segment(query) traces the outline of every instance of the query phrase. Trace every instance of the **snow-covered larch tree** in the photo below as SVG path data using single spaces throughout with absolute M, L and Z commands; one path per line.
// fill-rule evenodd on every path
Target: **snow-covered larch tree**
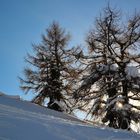
M 80 87 L 76 91 L 73 96 L 78 100 L 81 105 L 81 108 L 87 110 L 89 114 L 94 116 L 94 118 L 98 118 L 105 123 L 111 127 L 125 129 L 130 129 L 133 122 L 138 123 L 140 120 L 140 14 L 136 13 L 126 22 L 123 17 L 124 22 L 122 25 L 121 19 L 121 15 L 119 11 L 113 9 L 108 6 L 100 16 L 100 17 L 96 19 L 95 28 L 90 30 L 87 36 L 86 41 L 88 47 L 90 52 L 89 56 L 80 55 L 79 60 L 87 62 L 87 66 L 85 70 L 85 74 L 82 79 L 82 83 Z

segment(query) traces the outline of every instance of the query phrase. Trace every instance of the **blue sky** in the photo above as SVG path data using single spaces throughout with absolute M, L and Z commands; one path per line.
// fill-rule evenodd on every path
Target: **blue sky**
M 41 40 L 41 34 L 43 34 L 50 23 L 55 20 L 59 22 L 62 27 L 66 29 L 66 31 L 70 32 L 72 36 L 70 45 L 77 45 L 83 43 L 84 39 L 86 33 L 92 25 L 94 21 L 95 17 L 97 17 L 102 10 L 107 4 L 109 0 L 0 0 L 0 91 L 9 94 L 13 94 L 11 95 L 17 94 L 27 99 L 30 96 L 25 96 L 23 92 L 19 89 L 19 82 L 17 77 L 22 75 L 23 70 L 26 64 L 24 60 L 24 56 L 25 58 L 27 53 L 32 51 L 31 43 L 39 43 Z M 136 8 L 140 12 L 140 0 L 110 0 L 110 4 L 117 8 L 122 10 L 126 15 L 131 15 Z

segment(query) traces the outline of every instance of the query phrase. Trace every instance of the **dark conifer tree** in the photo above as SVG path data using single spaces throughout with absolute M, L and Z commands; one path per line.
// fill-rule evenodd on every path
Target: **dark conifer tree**
M 36 95 L 32 102 L 42 105 L 43 105 L 46 98 L 49 98 L 48 107 L 49 108 L 59 111 L 67 111 L 71 108 L 71 103 L 69 97 L 70 97 L 72 92 L 73 92 L 73 84 L 75 81 L 76 76 L 77 77 L 78 73 L 73 64 L 75 58 L 71 55 L 73 51 L 78 51 L 75 49 L 68 49 L 69 34 L 66 34 L 64 30 L 57 24 L 59 23 L 54 22 L 46 31 L 46 35 L 42 35 L 42 43 L 38 45 L 33 45 L 34 50 L 35 54 L 33 55 L 28 54 L 28 55 L 25 61 L 32 65 L 29 69 L 29 67 L 24 69 L 25 78 L 20 78 L 21 84 L 21 89 L 25 91 L 26 92 L 32 91 Z
M 85 75 L 82 80 L 83 81 L 81 85 L 74 95 L 81 105 L 81 108 L 86 110 L 90 109 L 88 113 L 101 119 L 105 123 L 106 123 L 111 127 L 125 129 L 130 129 L 130 125 L 133 121 L 137 123 L 140 121 L 140 52 L 140 14 L 135 13 L 129 20 L 122 25 L 121 20 L 120 12 L 117 11 L 108 7 L 104 11 L 104 13 L 100 17 L 96 19 L 96 28 L 90 30 L 86 40 L 90 53 L 88 56 L 80 55 L 79 60 L 85 61 L 87 66 L 85 70 Z

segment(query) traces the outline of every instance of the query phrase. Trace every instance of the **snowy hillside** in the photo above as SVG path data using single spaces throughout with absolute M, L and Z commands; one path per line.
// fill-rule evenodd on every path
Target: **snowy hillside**
M 138 140 L 140 139 L 140 135 L 135 134 L 124 131 L 120 131 L 112 129 L 106 128 L 101 128 L 94 126 L 87 125 L 81 121 L 75 118 L 68 115 L 64 114 L 41 107 L 25 101 L 20 101 L 19 99 L 13 98 L 9 96 L 1 95 L 0 98 L 0 140 Z

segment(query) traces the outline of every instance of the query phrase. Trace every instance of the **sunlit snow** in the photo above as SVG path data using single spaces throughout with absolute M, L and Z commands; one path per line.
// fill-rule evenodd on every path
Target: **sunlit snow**
M 138 140 L 140 139 L 140 135 L 139 135 L 135 133 L 125 131 L 112 129 L 103 127 L 103 128 L 98 127 L 87 124 L 86 123 L 81 121 L 76 118 L 69 115 L 58 112 L 44 108 L 26 101 L 22 101 L 18 98 L 12 98 L 8 96 L 2 95 L 0 97 L 0 140 Z

